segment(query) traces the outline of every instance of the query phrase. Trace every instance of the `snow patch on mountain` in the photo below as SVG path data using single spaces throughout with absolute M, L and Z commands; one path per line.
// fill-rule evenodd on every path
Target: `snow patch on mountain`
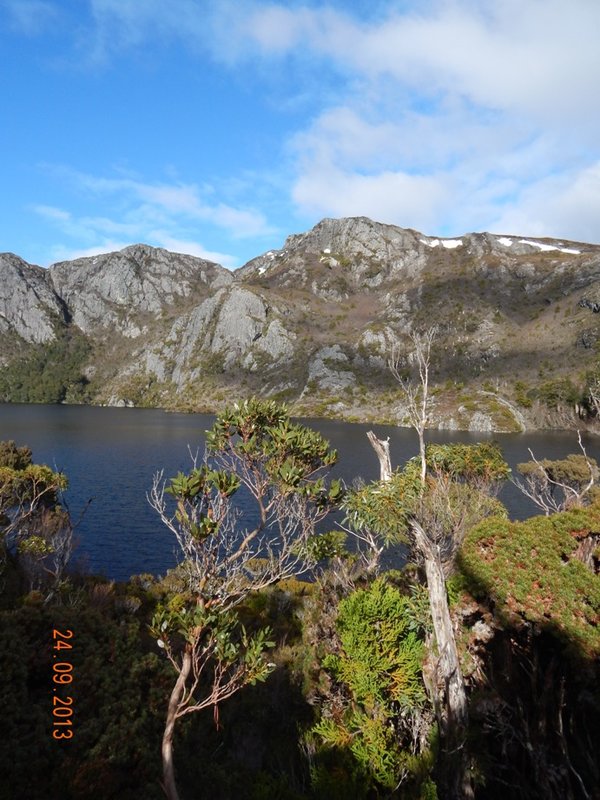
M 530 245 L 537 248 L 544 252 L 557 251 L 569 254 L 579 254 L 582 252 L 576 249 L 560 247 L 530 240 L 521 239 L 518 243 Z
M 463 245 L 462 239 L 448 239 L 444 240 L 435 238 L 430 240 L 420 239 L 421 242 L 427 246 L 434 248 L 440 246 L 440 245 L 447 249 L 455 249 Z

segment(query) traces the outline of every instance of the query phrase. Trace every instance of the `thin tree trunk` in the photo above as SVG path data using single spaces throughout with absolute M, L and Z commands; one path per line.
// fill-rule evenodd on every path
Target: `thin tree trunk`
M 423 557 L 433 626 L 439 654 L 438 673 L 444 684 L 442 699 L 445 705 L 446 714 L 440 713 L 440 724 L 446 751 L 446 765 L 448 798 L 459 800 L 475 797 L 469 773 L 468 754 L 465 745 L 468 716 L 466 692 L 454 632 L 450 615 L 443 567 L 435 546 L 422 528 L 416 521 L 412 526 L 417 548 Z M 440 698 L 436 698 L 436 705 L 441 712 Z M 435 679 L 432 690 L 437 691 Z
M 420 475 L 421 479 L 421 484 L 424 485 L 427 472 L 426 453 L 426 446 L 424 434 L 425 426 L 425 419 L 423 419 L 420 427 L 417 428 L 417 432 L 419 441 L 419 452 L 421 467 L 421 471 Z
M 190 650 L 186 647 L 183 657 L 181 670 L 170 696 L 165 727 L 162 742 L 163 784 L 168 800 L 180 800 L 175 780 L 173 757 L 173 745 L 174 729 L 177 716 L 177 712 L 191 668 L 192 660 Z
M 448 725 L 456 724 L 464 727 L 467 717 L 466 694 L 448 604 L 443 570 L 440 560 L 431 554 L 425 555 L 424 562 L 434 630 L 439 653 L 439 671 L 444 683 L 446 697 L 445 698 L 448 714 Z

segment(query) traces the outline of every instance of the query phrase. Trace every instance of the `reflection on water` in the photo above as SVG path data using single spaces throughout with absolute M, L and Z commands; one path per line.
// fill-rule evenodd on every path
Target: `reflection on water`
M 163 573 L 176 562 L 175 545 L 171 535 L 161 525 L 146 500 L 154 472 L 163 468 L 167 478 L 190 465 L 189 449 L 203 451 L 203 433 L 215 419 L 211 415 L 166 413 L 159 410 L 4 404 L 0 404 L 0 440 L 13 439 L 20 445 L 30 445 L 36 462 L 43 462 L 66 473 L 70 483 L 66 498 L 73 517 L 77 519 L 89 499 L 93 498 L 78 528 L 79 542 L 77 553 L 87 569 L 119 580 L 141 572 Z M 378 463 L 365 434 L 371 427 L 380 439 L 390 435 L 392 465 L 400 464 L 418 452 L 416 436 L 411 430 L 391 427 L 354 424 L 318 419 L 302 421 L 320 431 L 339 452 L 339 460 L 332 474 L 350 483 L 359 476 L 368 481 L 378 477 Z M 471 443 L 493 439 L 498 441 L 510 466 L 529 458 L 528 447 L 539 457 L 558 458 L 578 450 L 576 435 L 572 433 L 493 434 L 441 431 L 431 431 L 428 436 L 430 441 Z M 500 494 L 512 517 L 522 518 L 535 512 L 513 485 L 507 484 Z M 600 440 L 594 436 L 584 440 L 588 454 L 600 460 Z

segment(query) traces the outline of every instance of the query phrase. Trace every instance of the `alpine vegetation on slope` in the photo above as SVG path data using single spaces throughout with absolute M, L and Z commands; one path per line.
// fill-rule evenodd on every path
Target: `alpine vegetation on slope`
M 4 341 L 0 359 L 0 400 L 139 405 L 195 410 L 219 410 L 231 397 L 258 394 L 289 402 L 294 413 L 405 423 L 406 414 L 387 366 L 392 348 L 409 353 L 412 334 L 436 323 L 438 336 L 431 363 L 433 392 L 432 425 L 454 429 L 512 431 L 542 427 L 575 427 L 584 418 L 595 425 L 596 410 L 588 395 L 599 374 L 600 245 L 483 233 L 443 239 L 362 218 L 324 219 L 308 232 L 287 237 L 281 249 L 267 251 L 233 273 L 215 263 L 138 244 L 115 253 L 56 264 L 44 271 L 10 254 L 0 255 L 0 330 Z

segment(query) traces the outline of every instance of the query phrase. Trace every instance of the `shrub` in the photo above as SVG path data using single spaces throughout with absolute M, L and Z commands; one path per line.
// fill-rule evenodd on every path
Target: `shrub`
M 460 558 L 461 569 L 467 577 L 475 594 L 481 598 L 490 597 L 503 621 L 520 627 L 527 623 L 544 629 L 559 639 L 571 653 L 590 657 L 600 654 L 600 578 L 577 556 L 581 543 L 600 529 L 600 506 L 594 505 L 584 509 L 577 509 L 548 516 L 535 516 L 523 522 L 511 522 L 505 519 L 490 518 L 477 525 L 466 537 Z
M 424 656 L 423 625 L 409 596 L 403 594 L 394 586 L 380 578 L 368 588 L 359 590 L 340 602 L 336 626 L 339 638 L 339 650 L 325 656 L 321 664 L 348 699 L 343 710 L 336 701 L 311 732 L 320 743 L 320 752 L 334 748 L 342 761 L 355 765 L 348 772 L 348 779 L 357 772 L 363 776 L 363 787 L 378 786 L 391 790 L 404 780 L 415 785 L 426 779 L 431 765 L 432 755 L 428 746 L 422 750 L 411 733 L 418 729 L 426 734 L 432 727 L 421 673 Z M 318 783 L 325 779 L 322 768 L 315 773 Z

